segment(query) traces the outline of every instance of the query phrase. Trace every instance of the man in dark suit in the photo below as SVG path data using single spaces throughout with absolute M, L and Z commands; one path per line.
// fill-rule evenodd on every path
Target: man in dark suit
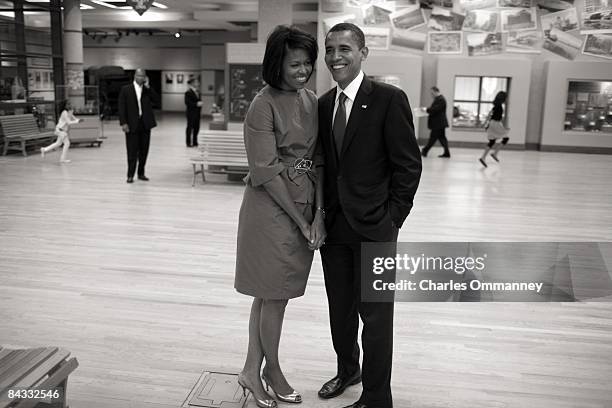
M 149 85 L 148 77 L 143 69 L 137 69 L 134 76 L 134 80 L 132 84 L 126 85 L 121 89 L 118 100 L 119 122 L 126 136 L 127 156 L 128 160 L 127 183 L 133 183 L 134 173 L 138 164 L 138 179 L 148 182 L 149 178 L 145 174 L 145 168 L 150 142 L 150 130 L 156 126 L 156 122 L 152 105 L 159 102 L 159 96 Z
M 422 156 L 426 157 L 431 147 L 435 144 L 436 140 L 439 140 L 444 149 L 444 153 L 437 157 L 451 158 L 448 146 L 448 142 L 445 134 L 445 130 L 448 126 L 448 121 L 446 115 L 446 101 L 444 97 L 440 92 L 438 88 L 434 86 L 431 89 L 431 94 L 434 99 L 430 107 L 426 109 L 428 115 L 428 127 L 431 131 L 429 141 L 422 151 Z
M 324 160 L 323 176 L 324 184 L 326 242 L 321 250 L 329 309 L 332 340 L 337 357 L 337 375 L 324 384 L 319 392 L 320 398 L 331 398 L 341 394 L 349 386 L 363 381 L 363 390 L 360 399 L 348 407 L 361 408 L 392 408 L 391 377 L 393 338 L 393 301 L 363 302 L 361 296 L 361 279 L 360 262 L 362 242 L 395 242 L 400 228 L 411 210 L 421 174 L 420 152 L 415 136 L 411 109 L 405 93 L 399 88 L 367 79 L 361 69 L 361 64 L 368 54 L 363 32 L 354 24 L 342 23 L 332 27 L 325 40 L 325 61 L 338 85 L 319 99 L 319 148 Z M 360 316 L 363 322 L 362 344 L 363 350 L 363 370 L 359 363 L 360 350 L 357 341 Z M 312 228 L 321 228 L 316 223 Z
M 202 103 L 200 95 L 200 84 L 199 80 L 195 78 L 192 78 L 188 80 L 189 88 L 185 93 L 184 99 L 186 107 L 187 124 L 186 133 L 186 143 L 187 147 L 199 146 L 197 138 L 200 126 L 201 110 Z

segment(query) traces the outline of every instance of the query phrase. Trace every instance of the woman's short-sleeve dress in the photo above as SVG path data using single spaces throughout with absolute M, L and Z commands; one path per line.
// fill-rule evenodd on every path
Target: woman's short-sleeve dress
M 296 205 L 308 222 L 312 222 L 315 193 L 315 169 L 313 164 L 312 171 L 296 170 L 295 163 L 301 159 L 313 160 L 318 130 L 317 101 L 316 95 L 311 90 L 285 91 L 266 86 L 256 96 L 251 104 L 244 123 L 244 136 L 249 168 L 239 219 L 235 281 L 235 289 L 241 293 L 264 299 L 288 299 L 304 295 L 314 253 L 308 249 L 308 244 L 297 225 L 266 191 L 263 184 L 280 175 Z

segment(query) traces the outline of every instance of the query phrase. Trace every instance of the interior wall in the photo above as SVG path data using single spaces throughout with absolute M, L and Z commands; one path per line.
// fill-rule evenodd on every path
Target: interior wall
M 562 61 L 570 64 L 575 63 L 594 62 L 606 64 L 612 73 L 612 61 L 579 53 L 573 62 L 558 55 L 543 49 L 540 54 L 520 54 L 504 52 L 499 54 L 477 57 L 469 57 L 465 40 L 461 56 L 471 60 L 475 58 L 491 61 L 502 69 L 503 65 L 502 61 L 508 58 L 514 59 L 518 56 L 524 60 L 526 65 L 530 67 L 530 86 L 528 90 L 527 113 L 523 140 L 526 147 L 534 149 L 539 147 L 542 141 L 541 130 L 547 124 L 543 124 L 546 85 L 547 80 L 545 64 L 549 61 Z M 393 55 L 398 52 L 422 56 L 422 64 L 423 70 L 421 82 L 421 99 L 417 101 L 410 101 L 412 106 L 429 106 L 432 101 L 429 89 L 438 83 L 437 73 L 439 69 L 438 65 L 445 63 L 447 56 L 428 54 L 426 41 L 423 50 L 402 47 L 401 50 L 392 44 L 390 51 L 382 51 L 389 55 Z M 324 20 L 349 14 L 361 16 L 361 10 L 355 7 L 351 7 L 329 0 L 321 0 L 319 5 L 318 38 L 321 55 L 324 56 L 324 43 L 325 33 Z M 317 92 L 321 95 L 333 85 L 331 77 L 321 57 L 317 63 L 317 68 L 319 73 L 317 81 Z M 577 10 L 579 20 L 586 0 L 575 0 L 573 3 Z M 419 133 L 422 139 L 429 133 L 422 119 L 419 128 Z M 425 34 L 428 30 L 426 25 L 414 29 L 413 32 Z M 453 96 L 452 90 L 449 94 L 445 94 L 448 104 L 452 106 Z M 338 10 L 333 12 L 326 11 L 326 7 L 330 6 L 338 6 Z M 459 12 L 459 2 L 454 0 L 454 11 Z M 575 30 L 569 33 L 577 37 L 581 37 L 579 30 Z M 503 33 L 502 36 L 504 44 L 507 34 Z M 452 136 L 448 139 L 451 143 L 456 140 Z M 432 10 L 424 10 L 426 15 L 430 14 Z M 539 19 L 537 30 L 541 30 Z M 327 3 L 327 6 L 322 8 L 322 3 Z

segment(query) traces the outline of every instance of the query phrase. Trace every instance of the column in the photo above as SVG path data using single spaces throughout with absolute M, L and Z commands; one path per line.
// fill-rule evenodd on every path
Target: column
M 56 95 L 56 97 L 69 98 L 74 106 L 78 108 L 84 106 L 84 94 L 83 49 L 82 26 L 82 16 L 80 8 L 80 0 L 63 0 L 64 14 L 63 47 L 63 51 L 65 71 L 65 83 L 68 88 L 65 95 Z
M 278 25 L 282 24 L 291 25 L 293 21 L 293 2 L 285 0 L 259 0 L 258 21 L 257 36 L 258 42 L 263 43 L 265 42 L 270 32 Z

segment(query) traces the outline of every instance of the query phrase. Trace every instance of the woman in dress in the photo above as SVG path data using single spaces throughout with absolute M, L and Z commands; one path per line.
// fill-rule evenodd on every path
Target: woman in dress
M 251 391 L 258 406 L 270 408 L 278 405 L 263 389 L 262 379 L 278 400 L 297 404 L 302 401 L 301 395 L 290 386 L 281 369 L 278 358 L 278 350 L 285 308 L 289 299 L 303 295 L 311 266 L 314 250 L 321 246 L 325 237 L 322 183 L 316 182 L 322 179 L 321 155 L 315 155 L 318 126 L 316 94 L 304 88 L 313 71 L 318 49 L 315 37 L 295 27 L 277 26 L 267 40 L 262 70 L 266 86 L 256 95 L 249 108 L 244 124 L 244 136 L 249 168 L 239 219 L 235 287 L 237 291 L 253 297 L 249 325 L 249 345 L 244 367 L 238 378 L 240 386 Z M 265 357 L 265 367 L 261 368 Z
M 489 141 L 482 155 L 479 159 L 480 163 L 485 167 L 487 167 L 486 160 L 486 156 L 492 149 L 494 150 L 491 156 L 495 161 L 499 162 L 498 154 L 501 148 L 506 145 L 509 139 L 507 136 L 508 131 L 502 122 L 504 110 L 502 105 L 506 102 L 507 97 L 507 93 L 503 91 L 499 91 L 495 97 L 493 103 L 493 107 L 489 115 L 488 124 L 486 127 L 487 133 L 487 137 Z M 502 139 L 501 142 L 496 144 L 497 139 Z
M 67 159 L 67 153 L 70 147 L 69 130 L 71 125 L 81 122 L 82 120 L 75 117 L 73 113 L 73 108 L 69 100 L 65 100 L 62 105 L 61 110 L 61 114 L 54 132 L 57 137 L 56 141 L 50 145 L 40 149 L 41 155 L 44 159 L 46 153 L 55 149 L 63 145 L 62 152 L 60 158 L 60 163 L 68 163 L 71 161 Z

